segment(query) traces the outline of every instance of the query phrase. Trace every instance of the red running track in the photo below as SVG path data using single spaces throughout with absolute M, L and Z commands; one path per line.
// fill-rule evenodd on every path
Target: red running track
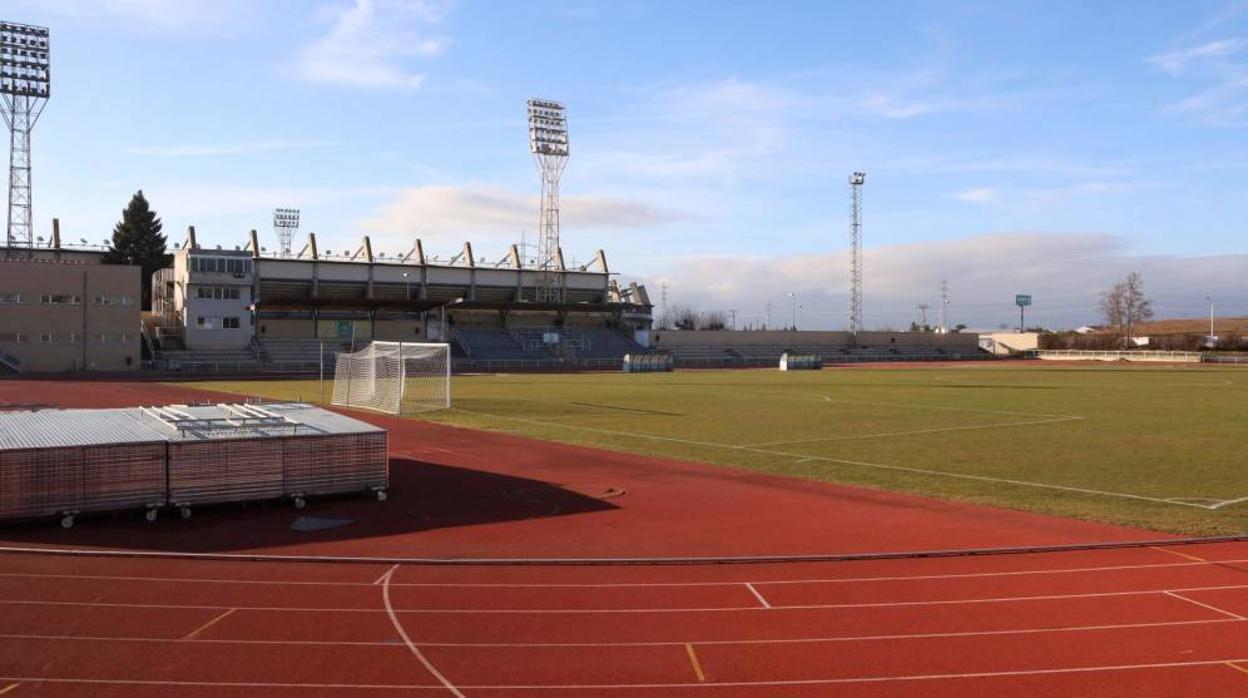
M 231 696 L 548 696 L 1209 696 L 1248 692 L 1248 544 L 1216 544 L 1014 555 L 821 563 L 666 566 L 457 566 L 227 561 L 0 553 L 0 695 Z M 280 504 L 244 510 L 227 507 L 150 525 L 130 516 L 86 518 L 71 532 L 45 523 L 11 527 L 0 534 L 4 545 L 174 551 L 419 557 L 730 555 L 1050 544 L 1156 538 L 1152 533 L 586 449 L 368 416 L 393 430 L 395 495 L 386 504 L 354 499 L 313 502 L 312 514 L 357 518 L 353 525 L 322 532 L 290 531 L 296 512 Z M 149 383 L 0 383 L 0 400 L 92 406 L 165 402 L 198 395 Z

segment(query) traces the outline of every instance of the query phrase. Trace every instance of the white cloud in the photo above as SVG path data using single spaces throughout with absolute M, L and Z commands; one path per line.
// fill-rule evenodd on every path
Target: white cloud
M 179 145 L 127 147 L 122 149 L 124 154 L 157 157 L 205 157 L 243 154 L 322 147 L 330 143 L 323 141 L 295 141 L 272 140 L 249 142 L 212 144 L 185 144 Z
M 949 195 L 954 199 L 965 203 L 978 204 L 988 204 L 996 202 L 999 197 L 999 190 L 989 187 L 975 187 L 960 191 Z
M 1172 51 L 1152 56 L 1149 61 L 1164 71 L 1171 74 L 1178 74 L 1184 72 L 1191 64 L 1234 55 L 1248 47 L 1248 41 L 1240 37 L 1213 41 L 1197 46 Z
M 937 308 L 939 281 L 949 279 L 951 294 L 951 322 L 987 328 L 1017 320 L 1013 294 L 1026 291 L 1036 298 L 1030 317 L 1049 326 L 1074 326 L 1096 320 L 1097 293 L 1130 271 L 1142 272 L 1148 292 L 1163 314 L 1178 315 L 1174 308 L 1197 308 L 1209 292 L 1228 308 L 1248 302 L 1241 280 L 1248 272 L 1248 254 L 1195 258 L 1171 256 L 1139 256 L 1131 253 L 1124 239 L 1109 235 L 1014 233 L 869 248 L 864 252 L 866 326 L 905 328 L 914 316 L 914 306 L 922 301 Z M 786 293 L 796 292 L 804 329 L 842 329 L 846 320 L 849 259 L 847 252 L 768 259 L 725 257 L 687 259 L 644 280 L 653 289 L 666 280 L 672 302 L 703 309 L 740 308 L 740 322 L 761 323 L 770 301 L 773 321 L 788 323 L 792 310 Z
M 414 60 L 437 56 L 445 50 L 450 40 L 427 33 L 446 15 L 446 4 L 433 0 L 355 0 L 351 6 L 328 8 L 322 13 L 330 28 L 324 35 L 303 47 L 295 57 L 294 70 L 300 78 L 310 81 L 365 88 L 414 89 L 420 86 L 426 76 L 412 66 Z
M 1248 125 L 1248 64 L 1238 58 L 1248 50 L 1248 39 L 1237 37 L 1208 42 L 1200 45 L 1156 55 L 1148 60 L 1170 75 L 1186 77 L 1205 86 L 1185 98 L 1167 106 L 1163 112 L 1188 118 L 1209 126 L 1228 127 Z
M 536 234 L 539 208 L 538 197 L 495 186 L 458 187 L 454 186 L 422 186 L 404 189 L 389 203 L 380 208 L 373 217 L 364 222 L 364 227 L 393 237 L 439 239 L 453 243 L 484 238 L 511 243 L 518 241 L 522 230 L 528 229 L 531 238 Z M 563 196 L 560 208 L 563 227 L 585 229 L 631 229 L 651 227 L 672 219 L 673 215 L 658 211 L 643 202 L 595 196 Z

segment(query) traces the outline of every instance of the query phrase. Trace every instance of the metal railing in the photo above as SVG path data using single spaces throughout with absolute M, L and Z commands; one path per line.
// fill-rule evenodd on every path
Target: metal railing
M 1146 350 L 1124 351 L 1078 350 L 1033 350 L 1027 354 L 1032 357 L 1044 360 L 1127 361 L 1158 362 L 1198 363 L 1202 361 L 1202 354 L 1198 352 Z

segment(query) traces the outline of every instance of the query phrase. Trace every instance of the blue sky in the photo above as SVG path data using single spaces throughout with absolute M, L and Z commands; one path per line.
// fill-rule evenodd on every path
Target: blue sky
M 41 226 L 57 215 L 70 238 L 102 239 L 135 189 L 145 189 L 176 241 L 189 223 L 211 244 L 238 245 L 251 227 L 267 235 L 273 206 L 298 206 L 326 249 L 343 249 L 369 232 L 378 250 L 402 253 L 418 235 L 430 251 L 449 258 L 467 238 L 488 261 L 536 226 L 537 177 L 527 152 L 523 101 L 537 95 L 567 102 L 573 153 L 563 184 L 565 253 L 582 262 L 604 247 L 616 272 L 645 282 L 656 300 L 663 282 L 674 304 L 739 310 L 739 322 L 788 319 L 790 290 L 801 300 L 802 327 L 840 328 L 845 323 L 847 173 L 865 169 L 866 323 L 873 327 L 904 327 L 921 301 L 935 306 L 940 278 L 950 279 L 953 321 L 981 327 L 1012 321 L 1014 292 L 1035 295 L 1034 319 L 1056 326 L 1093 321 L 1096 293 L 1130 270 L 1141 270 L 1162 316 L 1201 315 L 1211 293 L 1221 314 L 1248 314 L 1244 236 L 1248 210 L 1248 3 L 905 2 L 841 3 L 368 1 L 10 0 L 5 18 L 52 27 L 54 96 L 35 132 L 35 214 Z

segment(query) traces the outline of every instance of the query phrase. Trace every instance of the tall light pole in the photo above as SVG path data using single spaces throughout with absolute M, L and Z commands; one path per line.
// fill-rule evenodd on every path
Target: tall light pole
M 851 263 L 851 277 L 849 323 L 849 332 L 855 337 L 861 329 L 862 321 L 862 295 L 863 275 L 862 252 L 861 195 L 861 189 L 865 182 L 865 172 L 853 172 L 849 178 L 851 193 L 850 221 Z
M 33 205 L 31 171 L 31 133 L 50 96 L 49 28 L 8 22 L 0 22 L 0 111 L 11 133 L 8 193 L 7 244 L 12 247 L 32 247 Z
M 787 293 L 791 300 L 792 326 L 795 332 L 797 329 L 797 303 L 796 294 L 792 291 Z
M 563 298 L 563 276 L 560 261 L 560 231 L 559 184 L 570 154 L 565 106 L 558 102 L 536 98 L 527 100 L 530 149 L 541 177 L 541 210 L 540 214 L 537 268 L 537 302 L 542 303 L 561 303 Z
M 405 281 L 406 293 L 406 298 L 409 302 L 411 300 L 410 287 L 410 280 L 408 271 L 401 274 Z
M 947 280 L 942 280 L 940 286 L 941 300 L 942 304 L 941 309 L 941 334 L 949 334 L 949 308 L 950 304 Z
M 1213 342 L 1215 337 L 1214 324 L 1214 304 L 1211 296 L 1207 296 L 1206 299 L 1209 306 L 1209 331 L 1210 341 Z
M 279 257 L 286 258 L 291 257 L 291 247 L 293 238 L 300 225 L 300 210 L 291 208 L 275 208 L 273 216 L 273 227 L 279 243 Z

